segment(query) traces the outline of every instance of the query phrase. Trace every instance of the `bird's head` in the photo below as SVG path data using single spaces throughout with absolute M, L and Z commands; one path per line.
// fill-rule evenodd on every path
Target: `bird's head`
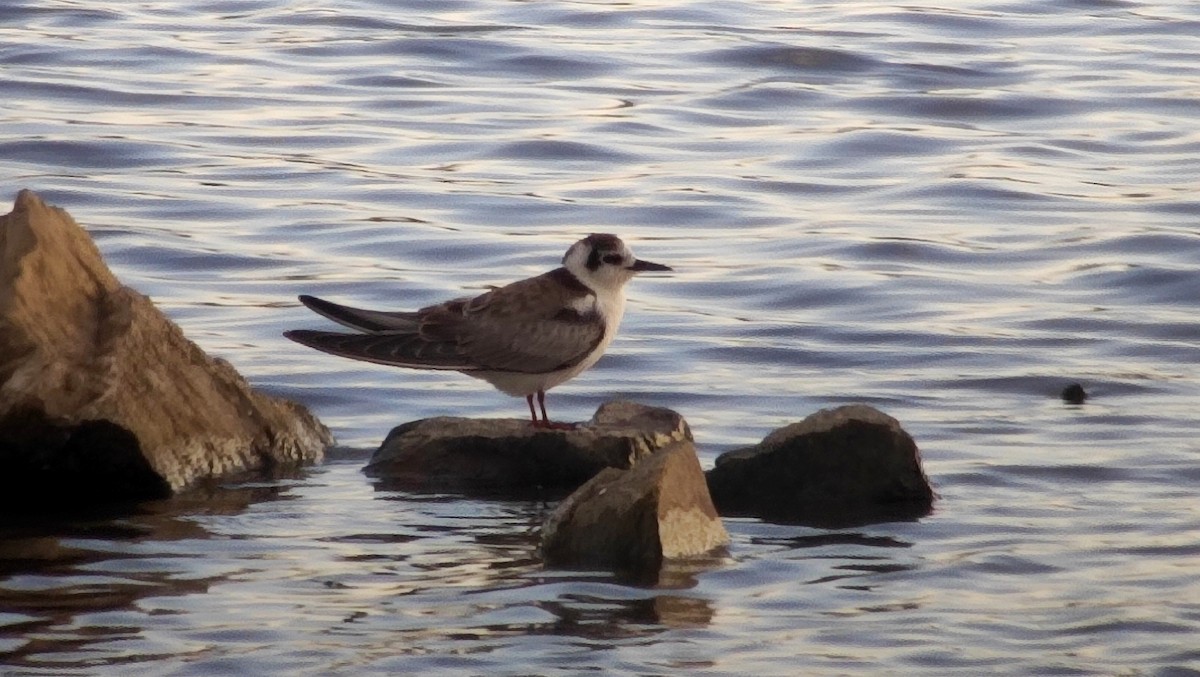
M 672 271 L 670 267 L 660 264 L 637 259 L 627 245 L 615 235 L 607 234 L 592 234 L 587 237 L 574 243 L 565 254 L 562 262 L 564 267 L 583 283 L 597 292 L 618 290 L 638 273 L 654 271 Z

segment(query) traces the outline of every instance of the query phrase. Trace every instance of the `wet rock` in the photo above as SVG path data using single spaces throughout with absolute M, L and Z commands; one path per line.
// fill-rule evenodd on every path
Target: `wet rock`
M 143 296 L 118 282 L 85 231 L 63 210 L 49 206 L 28 190 L 19 193 L 13 212 L 0 218 L 0 494 L 6 502 L 71 503 L 145 498 L 179 491 L 203 479 L 260 468 L 319 460 L 332 439 L 330 432 L 300 405 L 258 394 L 227 362 L 207 356 Z
M 825 526 L 840 526 L 914 518 L 930 513 L 934 493 L 922 468 L 919 452 L 913 440 L 895 419 L 867 405 L 851 405 L 817 412 L 802 421 L 772 432 L 760 444 L 721 455 L 707 475 L 712 498 L 722 514 L 750 515 L 770 520 Z
M 619 400 L 601 405 L 591 420 L 569 430 L 534 428 L 528 420 L 443 417 L 418 420 L 393 428 L 364 471 L 371 475 L 384 478 L 383 487 L 427 491 L 453 491 L 504 496 L 525 495 L 546 490 L 563 494 L 578 487 L 606 467 L 628 468 L 643 457 L 674 442 L 692 440 L 686 421 L 674 411 Z
M 541 541 L 542 554 L 547 565 L 554 566 L 610 569 L 640 579 L 656 580 L 665 560 L 703 555 L 728 545 L 729 538 L 713 505 L 693 444 L 689 441 L 678 441 L 643 458 L 630 469 L 606 468 L 561 502 L 544 523 Z

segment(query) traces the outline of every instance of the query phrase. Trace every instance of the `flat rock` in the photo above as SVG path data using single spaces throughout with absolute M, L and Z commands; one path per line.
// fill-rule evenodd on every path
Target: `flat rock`
M 929 514 L 935 495 L 924 472 L 916 444 L 895 419 L 867 405 L 850 405 L 816 412 L 802 421 L 774 431 L 755 446 L 723 453 L 707 476 L 712 498 L 722 514 L 755 516 L 771 520 L 826 526 L 839 526 L 914 518 Z
M 639 579 L 656 580 L 665 560 L 701 556 L 729 544 L 729 537 L 714 507 L 693 444 L 689 441 L 677 441 L 641 459 L 630 469 L 606 468 L 561 502 L 544 523 L 541 540 L 541 551 L 547 566 L 612 569 Z
M 228 362 L 208 356 L 142 294 L 119 284 L 88 235 L 64 210 L 48 206 L 29 190 L 19 193 L 13 212 L 0 218 L 0 493 L 6 503 L 73 504 L 160 496 L 186 488 L 202 480 L 261 468 L 317 461 L 333 440 L 328 430 L 300 405 L 255 392 Z
M 392 429 L 365 469 L 368 474 L 386 479 L 385 487 L 415 490 L 446 491 L 510 495 L 540 490 L 572 491 L 605 468 L 629 468 L 640 459 L 672 443 L 692 440 L 691 431 L 682 417 L 674 411 L 615 400 L 601 406 L 591 420 L 569 430 L 534 428 L 528 420 L 439 417 L 409 422 Z

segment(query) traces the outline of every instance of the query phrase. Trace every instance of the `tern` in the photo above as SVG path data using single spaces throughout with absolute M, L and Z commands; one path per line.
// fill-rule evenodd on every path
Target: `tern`
M 612 234 L 593 234 L 574 243 L 566 252 L 559 268 L 471 297 L 458 298 L 414 311 L 378 311 L 345 306 L 304 294 L 298 299 L 312 311 L 357 331 L 353 333 L 307 330 L 286 331 L 284 336 L 298 343 L 333 355 L 375 363 L 416 369 L 457 371 L 486 381 L 504 393 L 526 398 L 534 427 L 571 427 L 550 422 L 545 405 L 545 392 L 584 372 L 598 361 L 615 336 L 625 311 L 625 286 L 637 273 L 673 270 L 665 265 L 638 259 L 621 239 Z M 535 395 L 541 411 L 540 421 L 534 407 Z

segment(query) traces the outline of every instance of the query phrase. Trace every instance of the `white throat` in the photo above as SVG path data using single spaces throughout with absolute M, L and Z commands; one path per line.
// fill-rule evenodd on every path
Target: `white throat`
M 603 319 L 604 333 L 592 353 L 562 376 L 561 382 L 593 366 L 605 352 L 618 332 L 625 311 L 626 299 L 623 287 L 595 289 L 594 296 L 585 297 L 589 307 L 580 308 L 581 312 L 594 311 Z
M 614 289 L 612 288 L 595 290 L 594 302 L 596 310 L 604 320 L 606 328 L 606 336 L 603 342 L 606 348 L 608 342 L 616 332 L 622 320 L 626 304 L 624 285 Z

